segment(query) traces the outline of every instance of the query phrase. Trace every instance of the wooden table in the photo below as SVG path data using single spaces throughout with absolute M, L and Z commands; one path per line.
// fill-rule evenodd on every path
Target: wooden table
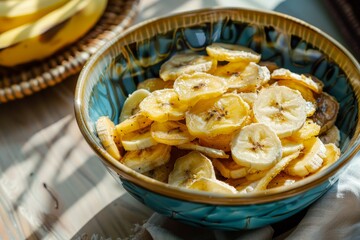
M 122 189 L 107 172 L 83 138 L 77 126 L 74 115 L 73 104 L 74 90 L 77 78 L 74 76 L 55 86 L 23 99 L 0 105 L 0 239 L 89 239 L 93 236 L 108 238 L 124 238 L 132 234 L 133 229 L 150 217 L 153 212 L 138 202 Z M 260 0 L 226 1 L 208 1 L 148 0 L 140 2 L 140 11 L 137 22 L 152 17 L 201 7 L 222 6 L 250 7 L 264 9 L 271 9 L 287 13 L 305 20 L 321 28 L 343 43 L 343 40 L 319 1 L 303 0 L 300 7 L 293 1 L 264 1 Z

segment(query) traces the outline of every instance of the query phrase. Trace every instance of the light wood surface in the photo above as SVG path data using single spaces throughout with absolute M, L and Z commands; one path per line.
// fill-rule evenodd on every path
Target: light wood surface
M 77 126 L 73 109 L 73 98 L 76 81 L 76 75 L 53 87 L 49 88 L 29 97 L 0 105 L 0 239 L 91 239 L 91 237 L 106 238 L 125 238 L 131 235 L 136 227 L 150 217 L 153 212 L 138 202 L 122 189 L 107 172 L 83 138 Z M 298 17 L 302 16 L 306 3 L 309 9 L 318 9 L 319 13 L 310 21 L 308 15 L 304 15 L 304 19 L 318 26 L 342 41 L 331 21 L 317 1 L 306 0 L 304 4 L 300 9 L 296 9 L 294 1 L 282 1 L 238 0 L 185 1 L 171 0 L 167 1 L 155 0 L 143 0 L 140 4 L 140 9 L 137 22 L 156 16 L 203 7 L 222 6 L 250 7 L 254 8 L 278 10 Z

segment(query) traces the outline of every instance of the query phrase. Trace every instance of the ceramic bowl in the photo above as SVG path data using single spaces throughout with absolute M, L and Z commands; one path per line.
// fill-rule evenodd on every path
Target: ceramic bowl
M 360 74 L 359 65 L 351 54 L 333 39 L 318 29 L 304 22 L 289 16 L 277 13 L 235 8 L 218 8 L 192 11 L 146 21 L 130 28 L 104 45 L 85 65 L 79 77 L 75 95 L 75 109 L 77 122 L 82 133 L 88 143 L 98 155 L 108 170 L 127 191 L 138 200 L 159 213 L 189 224 L 217 229 L 233 230 L 258 228 L 288 218 L 311 204 L 318 199 L 333 185 L 359 149 L 359 120 Z M 273 189 L 241 196 L 225 196 L 199 191 L 195 192 L 170 186 L 147 177 L 132 170 L 114 159 L 103 149 L 94 129 L 95 122 L 101 115 L 108 115 L 116 124 L 125 98 L 136 89 L 137 84 L 145 79 L 158 76 L 160 66 L 176 52 L 186 50 L 200 53 L 204 52 L 205 47 L 214 42 L 220 42 L 244 45 L 262 54 L 262 60 L 269 61 L 298 73 L 311 73 L 324 82 L 325 91 L 336 97 L 340 104 L 340 111 L 336 124 L 341 132 L 340 146 L 342 153 L 341 158 L 329 168 L 281 190 Z

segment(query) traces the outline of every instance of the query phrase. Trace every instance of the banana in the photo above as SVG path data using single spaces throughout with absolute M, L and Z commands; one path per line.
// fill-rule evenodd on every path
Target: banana
M 306 111 L 306 102 L 298 91 L 296 91 L 284 86 L 271 86 L 271 87 L 263 89 L 259 92 L 258 96 L 254 103 L 253 110 L 256 121 L 262 123 L 269 125 L 276 133 L 280 138 L 290 136 L 294 132 L 298 130 L 302 127 L 305 122 L 307 116 Z
M 121 141 L 123 148 L 127 151 L 131 151 L 144 149 L 155 145 L 158 143 L 152 136 L 150 129 L 150 127 L 148 127 L 132 132 L 126 134 L 121 137 Z
M 287 174 L 282 171 L 268 183 L 267 188 L 268 189 L 269 189 L 277 187 L 288 186 L 293 184 L 298 181 L 302 179 L 302 178 L 294 176 L 291 176 Z
M 269 70 L 265 67 L 262 67 L 253 62 L 250 62 L 245 68 L 242 72 L 236 72 L 231 75 L 227 78 L 225 78 L 228 88 L 233 89 L 244 92 L 247 91 L 254 91 L 266 83 L 270 80 L 270 74 Z
M 183 74 L 191 74 L 197 72 L 207 72 L 212 71 L 215 67 L 216 69 L 217 61 L 209 56 L 205 56 L 193 53 L 180 53 L 182 54 L 177 54 L 173 56 L 167 61 L 161 65 L 159 74 L 161 78 L 165 81 L 174 80 L 178 77 Z
M 279 69 L 277 69 L 272 72 L 271 77 L 273 79 L 284 79 L 294 81 L 297 83 L 302 85 L 310 89 L 316 93 L 319 94 L 322 92 L 322 85 L 321 85 L 314 81 L 311 77 L 307 77 L 307 76 L 302 74 L 300 75 L 292 72 L 287 69 L 281 68 Z
M 160 143 L 171 145 L 178 145 L 187 143 L 191 141 L 196 137 L 191 136 L 185 124 L 175 121 L 168 121 L 163 123 L 155 122 L 151 125 L 151 132 L 152 138 L 156 141 Z
M 316 99 L 317 103 L 317 109 L 312 118 L 314 122 L 321 126 L 320 134 L 324 133 L 325 132 L 333 126 L 334 126 L 338 114 L 339 108 L 339 104 L 335 98 L 328 94 L 324 92 Z
M 162 165 L 167 163 L 170 159 L 171 146 L 163 144 L 158 144 L 147 148 L 139 150 L 126 152 L 121 161 L 125 165 L 130 168 L 140 173 L 144 173 L 152 170 Z
M 213 137 L 220 134 L 229 134 L 240 128 L 248 117 L 249 113 L 249 106 L 236 94 L 228 93 L 219 97 L 211 99 L 198 101 L 186 114 L 186 124 L 188 127 L 189 131 L 193 136 L 200 137 Z
M 159 122 L 174 121 L 181 120 L 185 118 L 185 113 L 189 107 L 180 101 L 178 96 L 174 89 L 163 89 L 161 90 L 157 90 L 153 92 L 142 101 L 139 105 L 140 109 L 144 115 L 148 116 L 152 120 Z
M 290 162 L 290 163 L 285 169 L 286 173 L 292 176 L 304 177 L 318 170 L 323 164 L 323 160 L 326 156 L 326 149 L 324 145 L 318 137 L 314 137 L 303 142 L 304 146 L 304 150 L 303 150 L 301 155 L 296 159 Z
M 264 170 L 269 168 L 276 164 L 280 159 L 282 155 L 282 149 L 280 140 L 274 131 L 267 125 L 260 123 L 254 123 L 249 125 L 242 128 L 239 132 L 235 134 L 231 143 L 231 150 L 232 156 L 234 160 L 237 164 L 257 170 Z
M 282 152 L 282 157 L 284 157 L 293 153 L 299 151 L 303 150 L 304 146 L 301 142 L 294 141 L 290 139 L 284 138 L 282 140 L 281 138 Z
M 292 89 L 297 90 L 301 93 L 302 97 L 306 100 L 306 107 L 307 117 L 309 117 L 313 115 L 315 113 L 316 109 L 316 100 L 312 91 L 313 90 L 311 90 L 303 85 L 290 80 L 278 80 L 277 83 L 280 86 L 286 86 Z
M 317 124 L 311 119 L 307 119 L 302 127 L 298 130 L 293 133 L 290 137 L 290 138 L 295 140 L 296 141 L 301 141 L 306 140 L 319 135 L 320 131 L 320 126 Z
M 224 159 L 218 160 L 220 159 L 215 159 L 213 160 L 212 161 L 213 165 L 221 174 L 223 176 L 226 178 L 233 178 L 233 179 L 245 177 L 247 175 L 248 169 L 248 168 L 239 165 L 231 159 Z
M 263 177 L 264 177 L 267 172 L 267 170 L 261 170 L 249 169 L 248 174 L 245 176 L 248 181 L 252 182 L 257 181 Z
M 329 143 L 324 145 L 326 149 L 325 153 L 325 157 L 323 159 L 324 161 L 321 167 L 321 168 L 316 172 L 321 171 L 327 168 L 339 159 L 341 152 L 339 148 L 334 144 L 333 143 Z
M 211 161 L 204 155 L 197 151 L 193 151 L 181 157 L 176 160 L 173 169 L 169 175 L 168 183 L 173 186 L 186 187 L 190 186 L 194 182 L 202 177 L 213 179 L 216 179 L 214 169 Z
M 230 150 L 230 145 L 233 135 L 233 133 L 229 133 L 231 134 L 222 134 L 216 135 L 212 137 L 206 136 L 199 138 L 199 144 L 206 147 L 213 148 L 221 150 L 225 152 L 229 152 L 231 149 Z
M 272 179 L 276 176 L 290 164 L 291 162 L 292 161 L 298 157 L 300 153 L 300 150 L 282 158 L 275 166 L 274 166 L 269 170 L 266 173 L 262 178 L 258 180 L 258 184 L 257 182 L 255 189 L 254 187 L 254 191 L 258 191 L 265 190 Z
M 106 116 L 102 116 L 97 120 L 96 125 L 96 130 L 101 143 L 107 152 L 113 157 L 117 160 L 120 160 L 121 156 L 121 154 L 118 148 L 118 146 L 120 139 L 116 133 L 114 123 Z
M 168 178 L 171 171 L 172 171 L 174 162 L 170 160 L 166 163 L 149 171 L 142 173 L 145 175 L 156 180 L 166 183 L 168 182 Z
M 190 142 L 175 146 L 179 149 L 188 150 L 194 150 L 199 152 L 203 154 L 208 157 L 213 158 L 220 158 L 224 159 L 225 158 L 229 158 L 229 154 L 228 156 L 224 151 L 219 149 L 202 146 L 197 143 L 198 142 L 192 141 L 194 142 Z
M 139 105 L 142 100 L 149 95 L 150 95 L 150 92 L 148 90 L 142 89 L 138 89 L 128 96 L 125 101 L 123 105 L 121 113 L 119 118 L 119 122 L 122 122 L 132 116 L 136 114 L 140 110 Z
M 62 48 L 74 42 L 84 35 L 98 20 L 104 11 L 107 4 L 107 0 L 71 0 L 37 20 L 31 23 L 25 24 L 0 34 L 0 65 L 7 66 L 14 66 L 36 60 L 41 60 L 51 55 Z
M 126 119 L 115 126 L 115 129 L 118 134 L 118 135 L 122 136 L 131 132 L 133 132 L 144 128 L 151 125 L 154 122 L 146 116 L 144 115 L 140 112 L 139 112 L 134 115 Z
M 28 1 L 8 0 L 6 1 L 0 1 L 0 23 L 1 21 L 0 29 L 0 33 L 4 32 L 17 27 L 24 24 L 35 21 L 52 11 L 60 7 L 70 0 L 46 0 Z
M 202 191 L 218 193 L 225 194 L 233 194 L 237 193 L 237 190 L 233 187 L 226 183 L 216 179 L 201 177 L 190 185 L 187 187 L 190 189 Z
M 173 88 L 174 81 L 165 81 L 160 78 L 149 78 L 151 79 L 147 79 L 137 85 L 137 89 L 144 89 L 150 91 L 148 92 L 152 92 L 156 90 L 160 90 L 166 88 Z
M 251 109 L 253 108 L 254 103 L 257 98 L 258 94 L 255 92 L 242 92 L 238 93 L 241 98 L 248 104 Z
M 220 43 L 214 43 L 206 47 L 207 54 L 212 57 L 218 60 L 218 61 L 239 62 L 254 62 L 256 63 L 260 61 L 261 55 L 248 48 L 242 46 L 230 44 Z
M 219 77 L 228 78 L 236 74 L 240 75 L 239 74 L 244 71 L 244 70 L 249 63 L 250 62 L 230 62 L 224 65 L 221 65 L 219 64 L 212 74 Z
M 186 74 L 183 74 L 176 79 L 174 83 L 174 91 L 178 94 L 180 101 L 184 102 L 188 105 L 193 105 L 197 102 L 202 99 L 207 99 L 217 97 L 223 94 L 227 89 L 226 83 L 223 78 L 217 77 L 207 73 L 198 72 L 190 75 Z
M 324 144 L 332 143 L 336 145 L 335 146 L 339 147 L 340 145 L 340 132 L 336 125 L 334 125 L 324 133 L 321 135 L 319 137 Z

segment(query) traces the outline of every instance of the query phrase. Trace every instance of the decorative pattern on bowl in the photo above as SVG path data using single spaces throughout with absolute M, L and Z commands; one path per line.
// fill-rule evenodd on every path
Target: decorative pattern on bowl
M 359 86 L 360 75 L 359 64 L 346 50 L 319 30 L 303 22 L 282 14 L 242 9 L 206 9 L 171 16 L 147 22 L 129 29 L 106 45 L 90 59 L 81 73 L 76 92 L 76 115 L 80 128 L 86 139 L 102 159 L 111 174 L 120 179 L 125 189 L 136 198 L 154 210 L 173 218 L 193 225 L 230 230 L 256 228 L 276 222 L 295 214 L 315 201 L 325 193 L 337 179 L 341 172 L 359 148 Z M 129 169 L 113 159 L 103 150 L 94 130 L 94 124 L 100 116 L 107 115 L 116 123 L 126 97 L 135 90 L 138 83 L 152 77 L 157 77 L 161 65 L 175 53 L 181 51 L 190 51 L 204 54 L 206 46 L 214 42 L 220 42 L 237 44 L 249 47 L 262 54 L 262 61 L 271 61 L 294 72 L 312 74 L 324 82 L 324 90 L 337 98 L 340 104 L 340 111 L 336 124 L 341 132 L 341 142 L 342 158 L 323 172 L 305 179 L 279 191 L 275 189 L 242 197 L 224 196 L 181 190 L 175 188 L 148 178 Z

